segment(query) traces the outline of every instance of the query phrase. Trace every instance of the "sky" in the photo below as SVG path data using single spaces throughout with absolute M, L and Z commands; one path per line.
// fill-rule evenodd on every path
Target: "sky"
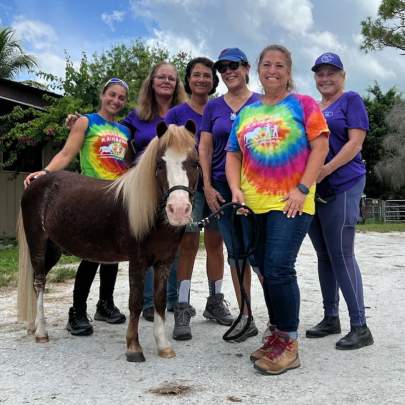
M 78 64 L 83 51 L 90 55 L 108 50 L 111 46 L 122 43 L 128 44 L 137 39 L 143 39 L 148 45 L 159 45 L 174 53 L 181 50 L 190 52 L 192 56 L 206 56 L 215 60 L 222 49 L 230 47 L 238 47 L 246 53 L 251 65 L 251 90 L 260 90 L 256 72 L 258 55 L 265 46 L 274 43 L 284 44 L 293 54 L 293 77 L 297 91 L 317 97 L 311 67 L 316 57 L 327 51 L 338 53 L 341 57 L 347 74 L 346 90 L 354 90 L 365 96 L 367 88 L 377 81 L 385 91 L 394 86 L 400 91 L 405 90 L 405 58 L 396 49 L 387 49 L 367 54 L 360 50 L 361 36 L 361 21 L 368 17 L 375 17 L 381 0 L 222 0 L 64 0 L 0 0 L 0 26 L 12 27 L 25 50 L 37 58 L 41 70 L 64 77 L 65 54 Z M 16 80 L 34 79 L 25 73 L 18 76 Z M 224 93 L 223 83 L 219 88 L 219 93 Z

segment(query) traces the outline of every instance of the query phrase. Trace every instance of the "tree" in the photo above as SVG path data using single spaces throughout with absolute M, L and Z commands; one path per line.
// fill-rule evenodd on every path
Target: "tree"
M 2 28 L 0 31 L 0 77 L 10 79 L 14 78 L 16 74 L 22 70 L 35 68 L 37 64 L 33 56 L 25 54 L 21 46 L 14 36 L 14 31 L 9 28 Z
M 186 53 L 182 52 L 172 55 L 165 49 L 158 47 L 149 47 L 139 40 L 128 46 L 123 44 L 115 46 L 101 54 L 94 54 L 90 60 L 84 53 L 78 68 L 66 54 L 65 79 L 43 72 L 37 74 L 47 82 L 47 88 L 64 93 L 64 97 L 56 99 L 47 96 L 49 106 L 46 111 L 39 111 L 31 109 L 22 109 L 17 107 L 9 114 L 0 117 L 0 151 L 7 152 L 3 167 L 9 166 L 16 161 L 18 153 L 26 148 L 51 141 L 57 146 L 61 146 L 69 133 L 64 124 L 67 114 L 77 111 L 81 113 L 88 113 L 98 110 L 100 91 L 105 82 L 112 77 L 118 77 L 124 80 L 129 84 L 130 90 L 128 108 L 120 114 L 123 118 L 130 109 L 135 107 L 138 93 L 141 85 L 153 65 L 164 60 L 174 63 L 182 78 L 190 56 Z
M 362 34 L 364 38 L 361 48 L 367 52 L 377 50 L 386 47 L 393 47 L 405 51 L 405 1 L 401 0 L 383 0 L 378 10 L 378 17 L 374 20 L 370 17 L 361 22 L 362 28 Z
M 376 174 L 383 183 L 388 185 L 393 192 L 386 197 L 393 198 L 405 198 L 405 101 L 399 99 L 395 104 L 391 110 L 386 116 L 386 122 L 388 129 L 388 133 L 384 138 L 383 142 L 384 156 L 382 160 L 378 162 L 375 168 Z
M 368 94 L 364 99 L 368 112 L 370 124 L 370 129 L 366 137 L 362 152 L 362 155 L 366 163 L 367 171 L 367 180 L 365 193 L 368 197 L 379 198 L 389 194 L 390 190 L 390 185 L 381 183 L 381 176 L 377 175 L 375 168 L 378 162 L 384 159 L 384 154 L 383 141 L 389 131 L 386 120 L 386 115 L 396 103 L 400 101 L 400 95 L 395 88 L 391 88 L 385 94 L 376 82 L 368 88 Z

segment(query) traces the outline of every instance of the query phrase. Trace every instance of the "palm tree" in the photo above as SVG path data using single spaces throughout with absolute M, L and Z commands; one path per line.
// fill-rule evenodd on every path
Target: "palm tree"
M 0 78 L 12 79 L 20 71 L 26 69 L 31 69 L 37 66 L 36 60 L 32 56 L 25 54 L 20 44 L 14 37 L 14 31 L 9 28 L 0 28 Z

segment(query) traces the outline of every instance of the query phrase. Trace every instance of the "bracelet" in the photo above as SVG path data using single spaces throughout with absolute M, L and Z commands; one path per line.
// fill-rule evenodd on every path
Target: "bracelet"
M 51 173 L 50 172 L 47 168 L 45 168 L 41 170 L 43 171 L 47 174 Z
M 303 184 L 301 183 L 300 183 L 296 186 L 299 191 L 306 195 L 309 193 L 309 188 Z

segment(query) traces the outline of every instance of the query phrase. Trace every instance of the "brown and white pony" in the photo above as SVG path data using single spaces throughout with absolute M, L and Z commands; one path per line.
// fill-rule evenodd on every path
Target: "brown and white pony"
M 145 361 L 138 337 L 138 324 L 142 308 L 145 270 L 152 265 L 154 269 L 154 300 L 155 308 L 154 335 L 159 355 L 167 358 L 175 356 L 165 332 L 166 281 L 169 267 L 173 261 L 186 224 L 191 221 L 192 205 L 192 196 L 195 190 L 199 173 L 198 157 L 194 142 L 195 124 L 190 120 L 183 128 L 162 123 L 157 126 L 157 136 L 151 141 L 137 164 L 114 182 L 95 179 L 70 172 L 61 171 L 41 176 L 31 184 L 23 194 L 18 232 L 20 251 L 18 299 L 18 319 L 27 321 L 29 330 L 34 332 L 37 343 L 48 341 L 44 315 L 43 298 L 47 274 L 59 259 L 63 251 L 87 260 L 104 263 L 129 261 L 129 304 L 130 316 L 127 333 L 127 349 L 126 356 L 128 361 Z

